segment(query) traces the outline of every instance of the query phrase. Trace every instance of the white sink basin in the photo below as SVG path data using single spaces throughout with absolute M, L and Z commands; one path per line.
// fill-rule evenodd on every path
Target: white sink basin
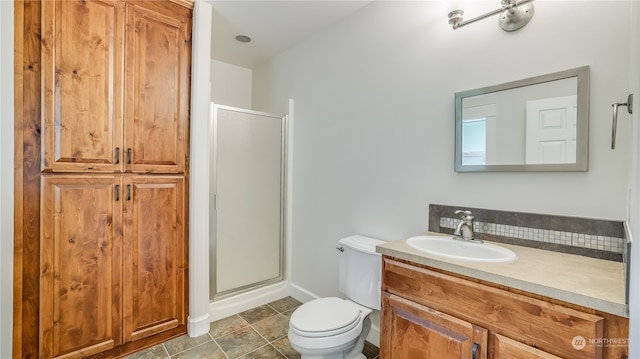
M 461 240 L 456 240 L 451 237 L 437 236 L 428 236 L 420 236 L 412 237 L 407 240 L 407 244 L 413 248 L 433 256 L 450 259 L 457 260 L 477 262 L 490 262 L 497 263 L 512 262 L 517 260 L 517 255 L 512 251 L 506 248 L 496 245 L 488 243 L 471 243 Z

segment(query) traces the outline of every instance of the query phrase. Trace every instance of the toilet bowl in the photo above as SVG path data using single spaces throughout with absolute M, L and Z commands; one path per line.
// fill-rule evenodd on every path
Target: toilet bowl
M 288 335 L 291 346 L 301 355 L 302 359 L 367 359 L 362 353 L 365 340 L 371 328 L 370 315 L 374 309 L 380 309 L 380 288 L 381 256 L 375 252 L 375 246 L 385 242 L 362 236 L 352 236 L 340 240 L 338 249 L 340 250 L 339 281 L 340 290 L 347 295 L 348 299 L 333 297 L 314 299 L 298 307 L 291 316 Z
M 289 340 L 293 348 L 306 359 L 323 359 L 334 358 L 339 359 L 350 358 L 365 358 L 360 356 L 365 340 L 370 328 L 370 322 L 369 315 L 372 309 L 361 306 L 351 301 L 335 297 L 327 297 L 314 300 L 305 304 L 293 313 L 290 320 Z M 348 349 L 355 350 L 354 354 L 349 356 L 344 352 Z

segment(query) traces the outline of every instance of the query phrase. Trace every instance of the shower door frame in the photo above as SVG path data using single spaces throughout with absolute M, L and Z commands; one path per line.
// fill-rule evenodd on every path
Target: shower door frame
M 229 106 L 216 104 L 212 102 L 210 120 L 210 173 L 211 183 L 210 208 L 213 214 L 210 220 L 210 256 L 209 260 L 210 266 L 209 274 L 210 280 L 209 300 L 214 301 L 230 297 L 242 293 L 267 286 L 285 280 L 286 231 L 287 195 L 287 169 L 288 115 L 279 115 Z M 217 222 L 217 210 L 216 206 L 217 194 L 217 152 L 218 142 L 216 138 L 218 131 L 218 109 L 238 112 L 277 119 L 281 120 L 280 136 L 281 140 L 280 147 L 280 194 L 279 263 L 279 275 L 275 277 L 220 292 L 217 292 Z

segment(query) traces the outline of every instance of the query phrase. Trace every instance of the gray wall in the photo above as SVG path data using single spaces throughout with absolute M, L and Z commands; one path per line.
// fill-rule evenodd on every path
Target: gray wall
M 0 113 L 2 117 L 0 124 L 0 168 L 2 168 L 0 175 L 0 285 L 2 289 L 0 296 L 0 358 L 10 358 L 12 347 L 12 335 L 13 269 L 13 165 L 13 139 L 14 135 L 13 128 L 13 114 L 14 110 L 13 97 L 13 68 L 14 64 L 13 47 L 13 1 L 0 1 L 0 59 Z
M 447 23 L 444 9 L 435 1 L 376 1 L 322 33 L 311 37 L 254 70 L 253 108 L 265 111 L 284 112 L 274 104 L 285 104 L 288 97 L 295 100 L 295 123 L 293 153 L 293 284 L 319 296 L 338 295 L 335 243 L 341 237 L 357 233 L 385 240 L 394 240 L 427 231 L 427 212 L 429 203 L 607 219 L 626 219 L 631 157 L 631 122 L 628 117 L 620 116 L 618 148 L 610 151 L 611 103 L 625 99 L 629 91 L 631 19 L 631 2 L 609 1 L 535 1 L 536 14 L 528 26 L 515 33 L 504 32 L 497 26 L 497 18 L 488 19 L 454 31 Z M 591 65 L 590 166 L 588 173 L 455 173 L 453 169 L 454 145 L 454 93 L 461 91 L 578 67 Z

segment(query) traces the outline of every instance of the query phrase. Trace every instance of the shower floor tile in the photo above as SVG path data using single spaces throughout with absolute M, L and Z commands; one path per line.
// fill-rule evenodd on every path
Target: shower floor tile
M 190 338 L 185 335 L 134 354 L 125 357 L 125 359 L 255 359 L 300 359 L 300 355 L 291 346 L 287 337 L 289 319 L 293 311 L 302 303 L 291 297 L 287 297 L 211 323 L 209 333 L 196 338 Z M 363 352 L 368 359 L 379 359 L 379 349 L 366 341 Z

